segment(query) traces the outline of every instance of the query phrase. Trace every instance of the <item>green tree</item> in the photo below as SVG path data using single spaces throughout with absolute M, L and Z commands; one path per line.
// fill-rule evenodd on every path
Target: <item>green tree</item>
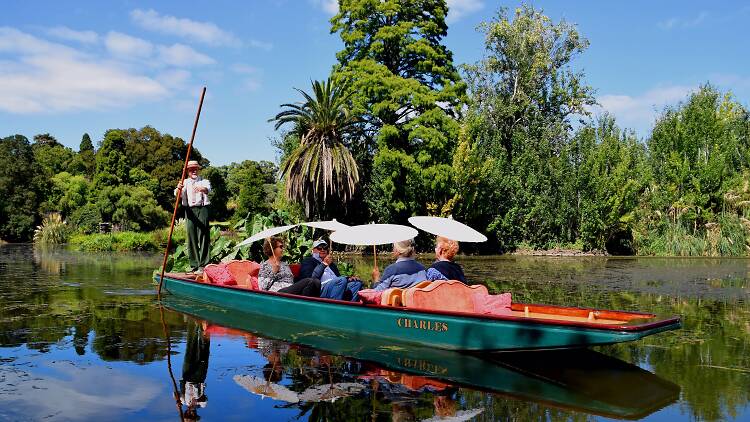
M 573 116 L 588 114 L 586 107 L 595 103 L 591 88 L 584 83 L 583 74 L 571 71 L 570 62 L 588 46 L 574 26 L 565 22 L 554 23 L 540 11 L 524 4 L 511 17 L 506 9 L 501 9 L 494 20 L 481 24 L 480 29 L 485 35 L 485 57 L 475 64 L 465 67 L 471 100 L 454 164 L 456 175 L 456 194 L 450 204 L 454 213 L 478 227 L 494 232 L 496 241 L 501 250 L 512 249 L 522 240 L 528 240 L 533 246 L 545 247 L 557 242 L 574 240 L 566 222 L 570 216 L 563 187 L 569 176 L 561 171 L 569 165 L 559 153 L 568 142 Z
M 180 138 L 167 134 L 163 134 L 151 126 L 146 126 L 140 129 L 131 128 L 126 130 L 121 130 L 125 141 L 125 150 L 129 166 L 133 168 L 140 168 L 158 181 L 158 186 L 154 194 L 157 201 L 164 209 L 171 211 L 174 204 L 174 190 L 181 175 L 187 149 L 186 143 Z M 197 148 L 192 148 L 191 159 L 199 161 L 204 168 L 210 163 L 201 154 Z
M 645 146 L 639 142 L 633 133 L 620 131 L 612 117 L 607 114 L 599 119 L 597 126 L 586 125 L 580 129 L 562 153 L 572 165 L 565 175 L 575 181 L 574 197 L 568 199 L 568 203 L 573 204 L 574 213 L 571 213 L 576 220 L 568 225 L 574 229 L 571 238 L 579 238 L 586 249 L 606 249 L 624 252 L 629 249 L 632 254 L 632 227 L 635 211 L 650 177 Z
M 84 133 L 79 147 L 79 151 L 71 161 L 68 167 L 68 171 L 73 174 L 77 174 L 85 176 L 89 178 L 89 180 L 93 180 L 93 178 L 96 166 L 95 159 L 95 152 L 93 144 L 88 133 Z
M 672 214 L 675 220 L 682 219 L 688 225 L 701 225 L 713 220 L 713 215 L 721 211 L 723 206 L 723 184 L 737 173 L 750 167 L 750 129 L 748 125 L 748 111 L 728 95 L 722 95 L 712 86 L 706 85 L 689 97 L 686 103 L 666 109 L 657 121 L 648 143 L 655 182 L 661 186 L 660 194 L 653 197 L 653 204 L 656 209 Z
M 34 143 L 32 147 L 34 151 L 34 155 L 37 162 L 49 177 L 60 172 L 67 170 L 68 165 L 75 155 L 73 151 L 59 143 L 55 138 L 48 134 L 43 134 L 34 136 Z
M 465 86 L 453 63 L 452 54 L 441 42 L 448 30 L 445 21 L 447 6 L 444 0 L 346 0 L 340 2 L 340 11 L 332 20 L 332 32 L 339 33 L 345 47 L 337 53 L 339 64 L 334 68 L 335 78 L 350 82 L 352 112 L 362 118 L 361 128 L 363 136 L 352 143 L 352 148 L 359 161 L 363 184 L 368 187 L 364 198 L 374 215 L 384 221 L 402 221 L 414 214 L 441 209 L 451 196 L 450 165 L 458 136 L 459 126 L 455 119 L 465 98 Z
M 209 214 L 211 219 L 221 221 L 225 220 L 230 217 L 227 205 L 230 198 L 230 194 L 227 186 L 226 177 L 226 168 L 222 167 L 206 167 L 201 173 L 203 178 L 208 180 L 211 184 L 210 203 Z
M 252 218 L 255 214 L 268 212 L 275 198 L 275 183 L 278 170 L 273 163 L 266 161 L 257 162 L 250 160 L 246 160 L 240 163 L 233 163 L 226 167 L 226 185 L 234 213 L 234 218 Z
M 26 241 L 32 238 L 34 226 L 39 222 L 38 208 L 41 201 L 39 191 L 45 183 L 44 176 L 34 158 L 34 152 L 27 138 L 21 135 L 5 137 L 0 142 L 0 196 L 0 239 L 11 241 Z
M 79 152 L 90 151 L 94 151 L 94 147 L 90 137 L 88 133 L 83 133 L 81 142 L 79 146 Z
M 51 178 L 52 186 L 52 191 L 49 202 L 55 205 L 56 210 L 61 212 L 64 217 L 68 218 L 73 212 L 87 203 L 90 187 L 90 183 L 82 175 L 72 175 L 67 172 L 61 172 Z
M 332 205 L 328 199 L 334 199 L 336 205 L 344 204 L 352 198 L 359 179 L 357 164 L 352 155 L 344 143 L 345 139 L 357 130 L 358 119 L 351 114 L 347 106 L 348 96 L 346 92 L 347 87 L 330 79 L 322 82 L 316 81 L 312 82 L 313 94 L 297 89 L 304 98 L 304 103 L 282 105 L 285 109 L 274 117 L 276 130 L 286 124 L 293 124 L 294 132 L 300 137 L 300 145 L 281 163 L 281 171 L 285 180 L 287 198 L 303 203 L 307 217 L 327 217 L 326 209 Z M 261 192 L 250 194 L 249 200 Z
M 106 132 L 101 145 L 96 154 L 96 170 L 94 178 L 94 185 L 96 190 L 100 190 L 106 187 L 112 187 L 128 183 L 129 179 L 128 176 L 130 168 L 125 149 L 125 141 L 123 131 L 116 129 L 111 129 Z

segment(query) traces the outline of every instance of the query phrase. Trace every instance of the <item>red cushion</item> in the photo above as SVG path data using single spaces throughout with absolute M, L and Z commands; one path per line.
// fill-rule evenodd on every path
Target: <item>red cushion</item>
M 295 278 L 298 277 L 301 269 L 301 264 L 290 264 L 289 266 L 292 273 Z
M 381 296 L 383 292 L 371 289 L 363 289 L 358 292 L 358 296 L 364 303 L 377 304 L 381 304 Z

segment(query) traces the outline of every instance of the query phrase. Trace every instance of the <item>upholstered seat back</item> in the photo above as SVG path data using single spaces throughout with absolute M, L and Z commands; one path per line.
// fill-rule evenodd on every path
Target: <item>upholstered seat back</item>
M 455 280 L 440 280 L 429 283 L 423 287 L 415 287 L 404 290 L 401 300 L 404 306 L 411 308 L 461 312 L 475 312 L 474 300 L 473 296 L 477 294 L 486 295 L 488 294 L 487 288 L 482 285 L 474 285 L 470 286 Z
M 251 289 L 258 289 L 258 283 L 257 278 L 261 265 L 253 261 L 243 260 L 233 260 L 226 264 L 227 269 L 232 275 L 236 281 L 238 286 Z

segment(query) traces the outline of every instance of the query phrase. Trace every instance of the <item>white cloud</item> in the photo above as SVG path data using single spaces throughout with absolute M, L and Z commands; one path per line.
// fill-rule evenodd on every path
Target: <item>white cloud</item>
M 169 88 L 177 88 L 182 89 L 187 87 L 191 76 L 191 74 L 189 71 L 182 69 L 172 69 L 161 72 L 155 78 L 163 85 Z
M 179 18 L 167 15 L 161 15 L 153 9 L 145 10 L 136 9 L 130 12 L 131 20 L 142 28 L 153 31 L 187 38 L 196 41 L 212 45 L 224 45 L 237 46 L 241 44 L 235 36 L 228 32 L 221 29 L 213 23 L 209 22 L 199 22 L 184 18 Z
M 113 55 L 118 57 L 131 59 L 136 58 L 143 58 L 151 56 L 154 48 L 152 44 L 148 41 L 121 33 L 113 31 L 110 31 L 105 38 L 105 45 L 108 51 Z
M 206 65 L 215 63 L 215 60 L 210 57 L 196 51 L 190 47 L 182 44 L 175 44 L 171 46 L 159 46 L 158 48 L 160 61 L 165 64 L 178 67 L 185 67 L 197 65 Z
M 99 41 L 99 37 L 97 33 L 92 31 L 77 31 L 64 26 L 58 26 L 47 30 L 47 33 L 52 36 L 65 40 L 74 41 L 84 44 L 94 44 Z
M 64 45 L 47 41 L 9 27 L 0 27 L 0 53 L 7 53 L 11 57 L 0 66 L 0 111 L 19 114 L 61 112 L 121 107 L 140 102 L 161 99 L 167 95 L 167 89 L 153 78 L 129 71 L 122 63 L 107 61 L 88 55 Z M 114 42 L 115 49 L 126 44 Z
M 669 30 L 677 28 L 690 28 L 695 27 L 703 23 L 709 16 L 707 12 L 703 11 L 696 16 L 692 18 L 687 18 L 673 17 L 658 23 L 657 24 L 658 27 L 664 30 Z
M 674 85 L 655 88 L 637 96 L 621 95 L 602 95 L 597 100 L 601 106 L 593 109 L 594 113 L 608 112 L 615 116 L 619 126 L 636 130 L 641 135 L 645 135 L 652 126 L 656 118 L 663 110 L 667 106 L 686 100 L 689 94 L 697 89 L 693 86 L 682 86 Z
M 247 42 L 247 43 L 250 47 L 257 48 L 267 51 L 269 51 L 273 49 L 273 44 L 269 42 L 265 42 L 253 39 L 252 39 Z
M 745 77 L 735 74 L 717 73 L 711 75 L 708 80 L 712 83 L 716 84 L 731 91 L 744 90 L 750 89 L 750 77 Z
M 230 68 L 233 72 L 243 76 L 241 83 L 242 88 L 253 93 L 262 87 L 261 74 L 262 76 L 262 70 L 252 66 L 244 64 L 233 64 Z
M 119 369 L 90 365 L 78 367 L 69 362 L 59 360 L 39 365 L 28 365 L 29 370 L 19 370 L 10 365 L 6 367 L 0 366 L 0 377 L 6 385 L 14 385 L 12 393 L 0 395 L 0 404 L 11 409 L 26 409 L 20 413 L 11 411 L 11 415 L 15 414 L 31 420 L 54 419 L 79 420 L 104 420 L 111 419 L 112 415 L 133 414 L 139 411 L 162 392 L 161 386 L 152 379 L 136 376 Z
M 231 66 L 230 68 L 233 72 L 241 74 L 256 74 L 260 73 L 260 69 L 256 67 L 244 64 L 239 63 Z
M 327 13 L 331 15 L 337 14 L 339 10 L 338 5 L 338 0 L 310 0 L 314 5 L 323 9 Z
M 484 5 L 482 0 L 448 0 L 447 2 L 449 9 L 448 15 L 446 21 L 450 23 L 454 22 L 467 15 L 480 10 Z

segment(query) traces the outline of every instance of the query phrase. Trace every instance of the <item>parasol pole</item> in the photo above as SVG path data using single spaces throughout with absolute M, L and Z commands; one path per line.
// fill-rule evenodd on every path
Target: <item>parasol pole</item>
M 180 188 L 176 195 L 175 203 L 168 236 L 167 245 L 164 255 L 157 293 L 159 301 L 161 297 L 161 290 L 167 261 L 171 245 L 171 241 L 178 208 L 181 198 L 182 191 Z M 186 174 L 188 162 L 190 157 L 200 115 L 204 98 L 206 91 L 206 87 L 204 86 L 201 92 L 198 108 L 190 140 L 188 144 L 185 160 L 182 171 L 180 182 L 184 181 Z

